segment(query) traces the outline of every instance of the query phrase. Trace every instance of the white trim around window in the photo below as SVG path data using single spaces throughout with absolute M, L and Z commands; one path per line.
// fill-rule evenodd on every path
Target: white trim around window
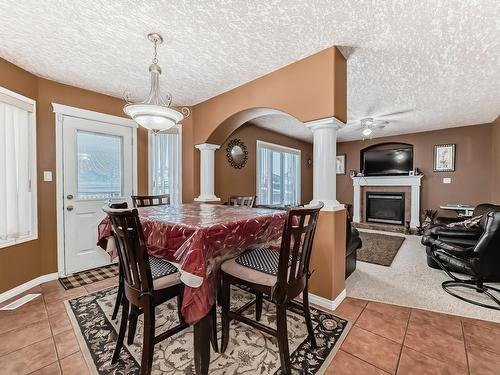
M 0 102 L 7 106 L 13 107 L 22 113 L 27 113 L 27 121 L 23 123 L 27 125 L 27 132 L 22 150 L 26 152 L 26 161 L 24 173 L 26 173 L 24 181 L 20 181 L 19 172 L 19 167 L 17 167 L 18 178 L 17 183 L 21 185 L 22 189 L 17 188 L 18 201 L 15 209 L 18 210 L 22 207 L 19 206 L 21 199 L 24 199 L 24 205 L 28 200 L 28 206 L 23 207 L 21 211 L 26 211 L 20 216 L 29 217 L 29 223 L 21 223 L 28 228 L 23 228 L 22 232 L 27 233 L 15 236 L 5 231 L 6 239 L 0 239 L 0 248 L 10 247 L 21 243 L 38 239 L 37 197 L 37 158 L 36 135 L 36 101 L 30 98 L 26 97 L 0 86 Z M 0 118 L 0 126 L 6 126 L 7 116 L 2 120 Z M 1 183 L 7 183 L 8 179 L 3 177 Z M 8 216 L 7 220 L 14 220 L 7 211 Z M 16 159 L 18 163 L 21 158 L 16 154 Z M 2 141 L 8 141 L 5 137 Z M 22 197 L 19 195 L 26 195 Z
M 256 171 L 256 192 L 258 204 L 273 205 L 296 205 L 301 203 L 301 150 L 267 142 L 257 140 Z M 276 165 L 274 165 L 273 157 L 273 153 L 278 153 L 280 156 L 279 165 L 280 189 L 278 200 L 275 196 L 272 177 L 274 173 Z M 285 186 L 287 183 L 285 176 L 287 167 L 289 168 L 288 173 L 292 173 L 294 188 L 293 193 L 293 197 L 287 196 Z M 261 184 L 263 177 L 266 181 L 265 185 Z M 262 174 L 268 175 L 266 179 Z M 264 155 L 265 151 L 267 151 L 267 155 Z

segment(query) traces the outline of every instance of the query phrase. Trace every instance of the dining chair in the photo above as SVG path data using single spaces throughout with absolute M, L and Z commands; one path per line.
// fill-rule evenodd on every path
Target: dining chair
M 246 196 L 230 195 L 228 201 L 228 205 L 231 206 L 237 206 L 254 207 L 254 204 L 256 196 Z
M 116 319 L 118 314 L 119 308 L 122 303 L 122 299 L 124 296 L 124 278 L 122 269 L 120 261 L 118 261 L 119 276 L 118 277 L 118 287 L 116 299 L 115 304 L 112 315 L 112 320 Z M 128 209 L 128 202 L 116 203 L 109 202 L 108 207 L 112 209 Z M 119 243 L 116 235 L 113 230 L 111 232 L 117 249 L 117 253 L 119 253 L 118 247 Z
M 170 205 L 170 194 L 163 194 L 161 195 L 135 195 L 131 196 L 134 207 L 146 207 L 151 206 Z
M 129 316 L 129 304 L 137 308 L 139 312 L 144 314 L 144 329 L 141 366 L 141 375 L 150 374 L 152 365 L 154 345 L 166 339 L 188 327 L 180 312 L 184 287 L 180 279 L 180 274 L 176 266 L 169 262 L 155 257 L 148 256 L 143 233 L 139 218 L 137 209 L 114 209 L 106 206 L 102 208 L 109 218 L 118 242 L 118 250 L 119 260 L 123 271 L 124 283 L 124 292 L 125 298 L 122 298 L 122 315 L 117 342 L 112 359 L 113 364 L 118 361 L 122 347 Z M 155 335 L 155 307 L 169 300 L 177 296 L 179 324 L 156 336 Z M 129 329 L 135 332 L 136 318 L 134 322 L 130 322 Z
M 308 291 L 308 284 L 310 275 L 309 264 L 318 216 L 323 203 L 312 206 L 288 208 L 279 253 L 271 248 L 261 248 L 245 251 L 242 255 L 224 262 L 221 266 L 222 290 L 222 334 L 221 353 L 226 350 L 229 340 L 229 329 L 230 321 L 234 319 L 258 329 L 277 338 L 279 349 L 282 373 L 291 375 L 291 367 L 288 343 L 287 322 L 286 312 L 289 305 L 298 306 L 303 312 L 311 345 L 316 348 L 316 342 L 309 308 Z M 230 295 L 231 285 L 241 285 L 250 289 L 257 297 L 233 312 L 230 308 Z M 272 328 L 259 322 L 262 311 L 262 295 L 268 296 L 270 301 L 276 305 L 276 315 L 277 329 Z M 256 321 L 241 314 L 255 303 Z M 301 305 L 293 300 L 302 293 L 303 297 Z

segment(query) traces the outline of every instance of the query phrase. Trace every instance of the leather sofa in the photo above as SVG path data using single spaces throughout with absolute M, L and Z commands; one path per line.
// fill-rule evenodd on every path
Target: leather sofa
M 345 277 L 346 279 L 353 273 L 356 268 L 357 254 L 357 249 L 362 248 L 362 242 L 359 236 L 359 231 L 352 226 L 352 218 L 347 209 L 347 215 L 346 238 L 346 258 Z
M 432 247 L 430 239 L 436 239 L 452 245 L 456 245 L 464 247 L 472 247 L 477 243 L 483 232 L 481 226 L 478 228 L 470 228 L 459 224 L 467 219 L 460 217 L 438 217 L 432 225 L 426 229 L 422 238 L 422 243 L 426 245 L 427 263 L 430 267 L 437 269 L 441 268 L 433 259 L 431 255 L 432 251 Z M 488 204 L 480 204 L 473 211 L 472 217 L 483 216 L 489 212 L 494 211 L 500 211 L 500 205 Z M 452 223 L 457 224 L 451 227 L 447 225 L 452 224 Z
M 481 233 L 474 246 L 453 244 L 432 236 L 423 236 L 422 243 L 430 248 L 428 255 L 443 270 L 453 279 L 442 283 L 443 289 L 450 294 L 465 301 L 484 307 L 500 310 L 500 290 L 491 286 L 485 286 L 483 282 L 500 282 L 500 210 L 484 213 L 478 225 Z M 458 294 L 452 289 L 457 287 L 472 289 L 479 293 L 490 298 L 494 303 L 488 304 L 467 298 L 462 294 Z M 459 273 L 473 276 L 468 280 L 460 278 L 451 273 Z

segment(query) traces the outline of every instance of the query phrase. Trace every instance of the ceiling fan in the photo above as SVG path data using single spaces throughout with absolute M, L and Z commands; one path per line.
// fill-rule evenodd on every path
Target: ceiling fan
M 374 131 L 385 128 L 390 122 L 395 122 L 398 120 L 387 120 L 392 116 L 404 114 L 413 111 L 413 108 L 408 110 L 403 110 L 381 115 L 375 116 L 370 116 L 364 117 L 358 120 L 349 121 L 347 125 L 355 125 L 360 130 L 363 137 L 363 140 L 373 135 Z

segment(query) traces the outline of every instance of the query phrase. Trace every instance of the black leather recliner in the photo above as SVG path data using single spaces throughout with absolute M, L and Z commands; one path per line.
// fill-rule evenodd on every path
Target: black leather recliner
M 496 297 L 495 293 L 500 293 L 500 290 L 491 286 L 484 285 L 484 282 L 496 282 L 500 281 L 500 211 L 491 211 L 481 217 L 480 226 L 481 234 L 475 245 L 472 246 L 452 244 L 432 236 L 424 235 L 421 242 L 431 248 L 429 255 L 437 265 L 447 273 L 452 279 L 442 283 L 443 289 L 450 294 L 458 298 L 473 304 L 493 309 L 500 310 L 500 294 Z M 492 305 L 486 304 L 472 300 L 458 294 L 451 288 L 462 287 L 474 290 L 487 296 L 495 303 Z M 460 278 L 452 274 L 454 272 L 471 275 L 473 277 L 468 280 Z
M 345 278 L 347 279 L 352 273 L 356 269 L 357 253 L 357 249 L 362 248 L 362 242 L 359 236 L 359 231 L 352 226 L 352 218 L 347 209 L 347 217 L 346 240 L 346 257 Z
M 435 221 L 424 233 L 424 237 L 429 237 L 440 240 L 449 244 L 463 246 L 461 247 L 473 246 L 477 243 L 483 232 L 481 228 L 469 228 L 458 224 L 467 218 L 459 217 L 438 217 Z M 483 216 L 487 213 L 493 211 L 500 211 L 500 205 L 490 204 L 480 204 L 473 211 L 472 217 Z M 431 268 L 440 269 L 439 265 L 431 257 L 432 248 L 427 245 L 427 263 Z M 447 226 L 452 223 L 454 223 L 458 225 L 451 227 Z

